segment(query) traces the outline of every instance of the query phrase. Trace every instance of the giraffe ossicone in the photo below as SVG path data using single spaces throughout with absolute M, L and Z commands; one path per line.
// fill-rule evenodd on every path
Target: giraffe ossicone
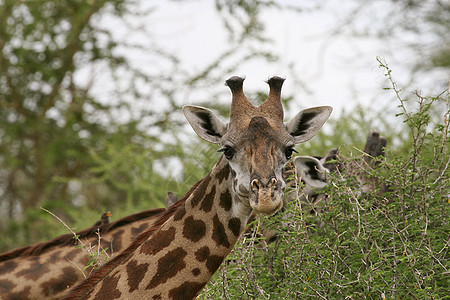
M 207 283 L 236 243 L 244 229 L 249 217 L 253 211 L 270 215 L 282 207 L 284 189 L 286 185 L 283 176 L 285 166 L 295 150 L 294 146 L 311 138 L 317 133 L 328 118 L 332 110 L 329 106 L 319 107 L 303 110 L 287 123 L 283 123 L 283 109 L 281 99 L 281 88 L 285 79 L 275 76 L 268 80 L 270 90 L 267 99 L 257 108 L 246 97 L 243 91 L 243 78 L 233 76 L 225 82 L 232 92 L 232 100 L 229 123 L 224 123 L 209 109 L 197 106 L 184 106 L 183 111 L 188 121 L 196 133 L 205 140 L 219 145 L 223 155 L 206 177 L 193 187 L 189 193 L 170 208 L 158 223 L 162 225 L 141 234 L 129 247 L 102 267 L 70 292 L 66 299 L 193 299 Z

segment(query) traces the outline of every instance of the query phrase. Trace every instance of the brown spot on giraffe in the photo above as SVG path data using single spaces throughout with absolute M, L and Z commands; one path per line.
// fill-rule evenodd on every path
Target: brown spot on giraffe
M 192 204 L 192 208 L 196 207 L 198 204 L 202 199 L 206 191 L 206 189 L 211 178 L 210 174 L 209 176 L 208 174 L 199 185 L 197 189 L 193 192 L 191 203 Z
M 144 254 L 151 255 L 153 255 L 157 253 L 170 245 L 170 243 L 174 240 L 175 236 L 175 229 L 174 227 L 170 227 L 170 228 L 166 230 L 162 230 L 155 235 L 155 239 L 148 241 L 143 244 L 140 252 Z
M 13 261 L 7 261 L 1 265 L 0 266 L 0 275 L 8 273 L 14 270 L 18 265 L 19 264 Z
M 230 168 L 228 167 L 226 167 L 221 170 L 221 171 L 216 174 L 216 178 L 218 179 L 219 183 L 220 184 L 221 184 L 223 180 L 227 180 L 229 176 L 230 172 Z M 232 169 L 231 172 L 234 172 Z M 235 176 L 234 174 L 233 176 Z
M 35 281 L 44 273 L 48 273 L 49 271 L 49 265 L 45 263 L 40 262 L 38 257 L 34 257 L 30 259 L 29 260 L 29 264 L 33 264 L 33 268 L 27 269 L 25 269 L 19 272 L 17 272 L 17 276 L 22 277 Z
M 241 222 L 239 218 L 231 218 L 228 223 L 228 227 L 235 236 L 239 236 L 241 228 Z
M 210 249 L 206 246 L 204 246 L 196 251 L 195 254 L 195 258 L 200 262 L 205 262 L 205 264 L 208 270 L 212 273 L 219 267 L 222 262 L 224 258 L 225 257 L 215 255 L 211 255 L 211 253 Z
M 192 273 L 194 276 L 198 276 L 201 272 L 202 271 L 198 268 L 194 268 L 192 271 Z
M 148 228 L 148 224 L 144 223 L 145 224 L 142 224 L 137 227 L 133 227 L 131 230 L 132 234 L 135 236 L 136 236 L 143 232 Z
M 162 283 L 164 283 L 169 279 L 174 276 L 183 269 L 185 268 L 185 264 L 184 259 L 187 253 L 182 247 L 180 247 L 168 252 L 166 255 L 158 260 L 157 273 L 152 279 L 146 289 L 150 289 L 154 288 Z
M 31 288 L 30 287 L 26 287 L 26 288 L 19 292 L 11 293 L 9 299 L 14 300 L 19 300 L 26 299 L 27 297 L 30 293 Z
M 135 280 L 128 280 L 129 290 L 129 292 L 134 292 L 132 291 L 137 290 L 140 283 L 144 277 L 149 265 L 148 263 L 139 264 L 137 260 L 131 260 L 127 266 L 127 272 L 128 278 L 132 278 Z
M 174 221 L 178 221 L 182 219 L 186 213 L 186 210 L 184 205 L 183 205 L 175 212 L 174 217 Z
M 78 248 L 74 248 L 74 249 L 68 252 L 65 256 L 66 259 L 70 261 L 74 261 L 73 260 L 77 255 L 79 255 L 80 252 Z
M 193 299 L 205 285 L 205 283 L 189 282 L 185 282 L 180 286 L 169 291 L 169 296 L 173 299 Z
M 207 258 L 206 265 L 207 268 L 211 274 L 215 274 L 213 273 L 218 269 L 222 262 L 223 262 L 224 258 L 223 256 L 212 255 Z
M 229 247 L 230 247 L 230 243 L 227 236 L 224 225 L 223 225 L 219 219 L 218 215 L 216 214 L 213 218 L 213 231 L 212 238 L 218 246 Z
M 231 209 L 232 205 L 232 199 L 231 194 L 228 189 L 220 195 L 220 200 L 219 205 L 224 209 L 227 211 L 228 211 Z
M 5 280 L 7 279 L 3 280 L 0 280 L 0 293 L 3 294 L 7 293 L 15 287 L 15 284 L 9 280 Z
M 210 254 L 210 250 L 208 246 L 205 246 L 199 249 L 195 252 L 195 256 L 198 261 L 202 262 L 206 261 Z
M 191 216 L 190 216 L 185 219 L 183 230 L 183 236 L 188 239 L 194 242 L 197 242 L 205 236 L 206 228 L 206 227 L 205 223 L 201 220 L 196 220 Z
M 200 208 L 202 210 L 205 212 L 210 212 L 213 206 L 214 196 L 216 193 L 216 188 L 217 187 L 213 186 L 208 194 L 205 195 L 203 200 L 202 201 Z
M 110 299 L 120 299 L 122 295 L 121 291 L 117 288 L 118 283 L 120 279 L 120 277 L 115 274 L 114 276 L 107 276 L 107 278 L 109 277 L 109 280 L 104 280 L 101 285 L 99 292 L 94 299 L 95 300 Z
M 119 231 L 112 235 L 111 242 L 111 247 L 113 250 L 116 249 L 121 249 L 123 248 L 122 241 L 122 236 L 124 233 L 124 231 L 123 230 L 119 230 Z
M 60 258 L 61 251 L 57 251 L 51 255 L 46 262 L 46 263 L 51 264 L 52 264 L 58 261 Z
M 49 297 L 59 293 L 59 292 L 64 291 L 67 287 L 72 285 L 78 281 L 78 277 L 79 273 L 72 268 L 66 267 L 61 270 L 61 276 L 52 279 L 41 284 L 41 287 L 45 296 Z

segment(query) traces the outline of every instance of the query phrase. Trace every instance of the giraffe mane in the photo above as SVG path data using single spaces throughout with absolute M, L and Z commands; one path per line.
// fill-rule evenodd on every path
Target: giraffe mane
M 69 233 L 54 238 L 48 241 L 12 250 L 6 253 L 0 254 L 0 262 L 2 262 L 22 256 L 37 256 L 54 247 L 59 246 L 74 245 L 75 240 L 73 234 Z M 96 236 L 98 229 L 102 235 L 112 230 L 126 225 L 161 213 L 165 211 L 164 207 L 156 209 L 148 210 L 127 216 L 116 221 L 98 226 L 93 226 L 80 231 L 75 234 L 81 238 L 90 238 Z
M 123 262 L 144 242 L 160 227 L 183 205 L 189 197 L 203 181 L 211 175 L 209 173 L 206 177 L 194 184 L 184 197 L 179 200 L 164 212 L 161 217 L 157 220 L 151 228 L 139 234 L 131 244 L 125 249 L 106 263 L 101 268 L 97 269 L 86 279 L 73 288 L 63 299 L 76 299 L 88 293 L 98 281 L 100 281 L 109 274 L 112 270 Z

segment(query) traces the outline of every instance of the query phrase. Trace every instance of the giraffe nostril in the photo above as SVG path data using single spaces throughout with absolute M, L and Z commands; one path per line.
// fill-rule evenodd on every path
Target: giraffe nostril
M 276 178 L 272 177 L 269 184 L 269 188 L 277 187 L 276 186 L 277 182 L 278 182 Z
M 255 179 L 251 182 L 251 187 L 253 191 L 255 191 L 259 190 L 260 187 L 259 180 Z

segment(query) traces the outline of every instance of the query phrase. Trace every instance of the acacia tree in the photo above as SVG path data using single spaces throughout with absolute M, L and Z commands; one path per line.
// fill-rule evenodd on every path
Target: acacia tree
M 73 75 L 79 64 L 105 59 L 111 61 L 118 60 L 110 55 L 114 45 L 103 47 L 99 45 L 95 31 L 90 21 L 95 14 L 107 7 L 111 12 L 118 13 L 123 11 L 123 1 L 96 1 L 92 2 L 52 1 L 33 1 L 27 2 L 5 1 L 1 4 L 0 15 L 0 68 L 0 136 L 2 146 L 0 152 L 1 171 L 0 192 L 0 204 L 2 208 L 2 219 L 0 225 L 7 233 L 15 221 L 25 220 L 21 223 L 26 229 L 14 232 L 11 236 L 27 240 L 21 233 L 25 233 L 33 224 L 26 213 L 44 202 L 52 203 L 56 206 L 62 206 L 70 203 L 68 184 L 54 181 L 55 176 L 67 178 L 82 176 L 91 162 L 86 154 L 89 147 L 95 146 L 95 141 L 101 135 L 114 135 L 102 124 L 91 121 L 87 107 L 96 107 L 96 110 L 107 112 L 111 107 L 105 105 L 101 106 L 89 96 L 86 89 L 75 84 Z M 136 135 L 132 124 L 127 124 L 127 129 Z M 29 232 L 27 236 L 33 236 L 34 232 Z
M 54 221 L 39 209 L 41 205 L 66 218 L 82 217 L 77 212 L 80 207 L 87 207 L 95 211 L 102 209 L 118 210 L 125 205 L 149 208 L 162 204 L 169 185 L 166 179 L 153 170 L 155 161 L 164 161 L 185 152 L 175 134 L 166 145 L 160 135 L 170 136 L 181 126 L 178 116 L 170 118 L 168 113 L 176 106 L 175 95 L 179 90 L 205 85 L 217 78 L 221 80 L 229 68 L 223 61 L 237 62 L 262 57 L 269 57 L 266 53 L 245 46 L 252 40 L 262 40 L 257 8 L 261 4 L 238 5 L 230 15 L 239 19 L 240 28 L 230 28 L 229 48 L 224 50 L 202 70 L 191 72 L 184 70 L 179 59 L 149 39 L 150 43 L 144 44 L 117 38 L 113 28 L 105 27 L 104 17 L 115 18 L 130 32 L 146 33 L 146 28 L 128 21 L 140 16 L 151 15 L 152 7 L 142 12 L 143 3 L 136 1 L 112 0 L 90 1 L 20 1 L 6 0 L 0 3 L 0 225 L 4 235 L 0 244 L 0 251 L 52 237 L 63 231 L 54 229 Z M 145 52 L 165 67 L 147 70 L 132 64 L 120 50 Z M 111 87 L 106 96 L 110 99 L 101 99 L 92 91 L 96 78 L 99 72 Z M 165 111 L 155 110 L 149 103 L 165 104 Z M 78 225 L 89 226 L 90 221 L 78 220 Z M 186 184 L 190 184 L 198 178 L 186 179 Z

